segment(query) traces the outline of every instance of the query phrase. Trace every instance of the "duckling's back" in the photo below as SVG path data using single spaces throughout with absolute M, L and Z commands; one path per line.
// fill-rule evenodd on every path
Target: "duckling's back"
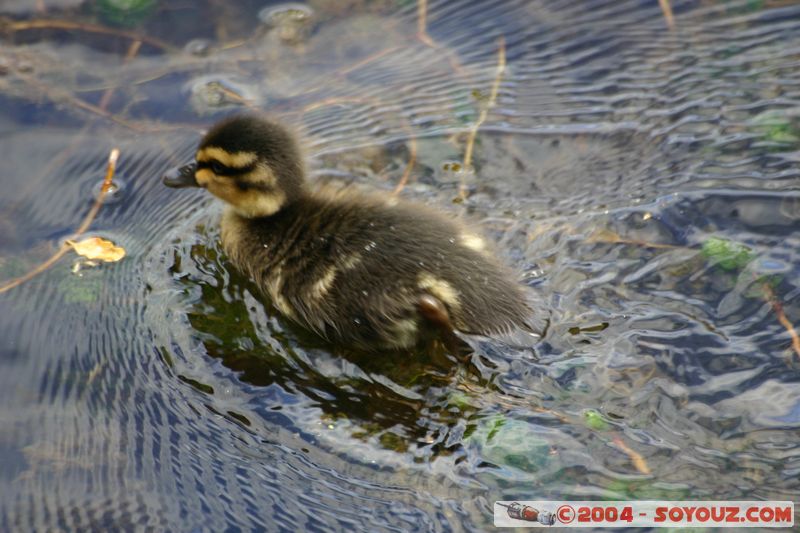
M 445 306 L 454 327 L 463 332 L 489 335 L 527 327 L 531 312 L 524 288 L 516 282 L 511 272 L 493 258 L 483 239 L 449 219 L 421 206 L 403 203 L 391 204 L 370 196 L 345 192 L 311 195 L 287 206 L 273 216 L 253 219 L 243 218 L 232 211 L 226 212 L 222 227 L 223 244 L 232 261 L 255 280 L 282 313 L 333 340 L 368 348 L 412 347 L 431 332 L 429 326 L 419 314 L 420 297 L 432 296 Z

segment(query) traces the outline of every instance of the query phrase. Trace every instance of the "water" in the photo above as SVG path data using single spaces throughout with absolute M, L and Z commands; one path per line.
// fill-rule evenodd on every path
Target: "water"
M 309 2 L 312 15 L 274 19 L 267 4 L 144 2 L 126 29 L 109 3 L 45 2 L 45 14 L 17 1 L 3 7 L 5 44 L 0 50 L 0 128 L 4 157 L 0 203 L 0 280 L 22 274 L 53 253 L 89 211 L 112 146 L 122 151 L 114 200 L 103 207 L 89 232 L 113 240 L 129 253 L 121 262 L 71 273 L 74 254 L 0 298 L 0 529 L 20 531 L 53 529 L 206 531 L 267 529 L 464 530 L 490 528 L 492 501 L 508 499 L 800 499 L 800 359 L 788 330 L 800 321 L 800 176 L 797 172 L 800 136 L 800 6 L 793 2 L 672 2 L 677 27 L 670 32 L 656 2 L 429 2 L 427 17 L 430 42 L 418 38 L 415 2 Z M 402 195 L 474 219 L 545 303 L 551 328 L 539 344 L 515 348 L 490 339 L 471 339 L 475 355 L 459 364 L 420 353 L 397 358 L 341 353 L 281 318 L 227 262 L 218 243 L 219 206 L 201 193 L 165 189 L 157 179 L 166 168 L 189 161 L 200 134 L 217 117 L 246 107 L 266 108 L 302 133 L 314 178 L 356 183 L 391 193 L 415 150 L 416 164 Z M 507 62 L 496 101 L 477 134 L 471 171 L 461 169 L 469 131 L 487 102 L 496 76 L 499 37 L 504 36 Z M 468 200 L 455 203 L 463 184 Z

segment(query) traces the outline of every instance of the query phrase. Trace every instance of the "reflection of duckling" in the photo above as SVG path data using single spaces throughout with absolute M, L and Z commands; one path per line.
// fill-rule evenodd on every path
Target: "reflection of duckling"
M 345 190 L 307 190 L 302 159 L 294 138 L 280 125 L 254 116 L 238 116 L 220 122 L 200 142 L 195 162 L 164 176 L 164 183 L 170 187 L 201 186 L 229 204 L 222 220 L 222 244 L 235 265 L 257 283 L 281 313 L 330 339 L 363 348 L 406 348 L 437 335 L 451 335 L 453 329 L 468 333 L 493 334 L 526 328 L 531 313 L 523 286 L 513 281 L 511 273 L 495 260 L 482 238 L 424 206 Z

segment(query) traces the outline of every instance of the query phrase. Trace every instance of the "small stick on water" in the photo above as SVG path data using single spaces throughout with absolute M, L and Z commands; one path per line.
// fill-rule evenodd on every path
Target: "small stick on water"
M 40 82 L 35 78 L 17 71 L 17 77 L 24 82 L 42 92 L 46 97 L 54 102 L 59 103 L 65 102 L 78 108 L 98 115 L 113 121 L 125 127 L 137 131 L 141 129 L 114 114 L 89 103 L 77 97 L 69 91 L 59 90 Z
M 659 0 L 659 4 L 666 22 L 667 26 L 671 31 L 675 29 L 675 23 L 673 13 L 670 2 L 670 0 Z
M 394 196 L 400 193 L 404 188 L 409 180 L 415 164 L 417 155 L 417 142 L 410 124 L 407 119 L 401 116 L 402 126 L 408 135 L 409 145 L 409 158 L 403 175 L 391 194 Z M 326 106 L 343 105 L 348 103 L 365 104 L 370 104 L 378 108 L 385 104 L 379 99 L 371 98 L 332 97 L 312 103 L 301 110 L 301 115 Z
M 301 116 L 305 114 L 323 107 L 341 105 L 354 103 L 355 104 L 366 104 L 375 102 L 370 98 L 353 97 L 332 97 L 314 102 L 304 107 L 300 112 Z
M 403 190 L 409 179 L 416 161 L 417 153 L 417 144 L 416 139 L 412 134 L 409 138 L 409 159 L 403 175 L 391 195 L 397 195 Z
M 219 86 L 219 89 L 222 94 L 230 99 L 235 102 L 243 105 L 249 108 L 254 108 L 253 101 L 246 98 L 242 95 L 238 93 L 234 90 L 223 86 Z
M 764 299 L 771 307 L 781 325 L 786 329 L 791 339 L 791 347 L 800 360 L 800 335 L 792 323 L 786 315 L 782 304 L 772 288 L 768 283 L 762 283 L 762 288 L 764 292 Z M 599 230 L 590 235 L 586 242 L 598 243 L 622 244 L 640 246 L 658 249 L 682 249 L 691 250 L 692 247 L 625 239 L 614 232 L 610 230 Z
M 787 330 L 792 340 L 792 348 L 800 359 L 800 337 L 791 321 L 787 317 L 784 311 L 782 303 L 778 299 L 773 290 L 768 283 L 763 283 L 762 287 L 764 291 L 767 302 L 771 305 L 772 309 L 781 325 Z
M 373 62 L 389 54 L 401 49 L 401 47 L 398 46 L 394 47 L 390 47 L 375 53 L 347 67 L 335 72 L 334 75 L 339 76 L 344 76 Z
M 495 78 L 491 90 L 489 98 L 471 129 L 468 137 L 463 164 L 463 171 L 466 172 L 471 166 L 474 143 L 480 126 L 485 122 L 490 108 L 494 107 L 506 67 L 505 40 L 501 35 L 498 45 L 498 57 Z M 466 197 L 466 185 L 462 177 L 459 189 L 459 199 L 464 200 Z
M 105 197 L 112 185 L 117 163 L 119 156 L 119 149 L 115 148 L 110 151 L 107 165 L 106 174 L 103 181 L 100 192 L 97 197 L 92 208 L 85 218 L 83 222 L 75 232 L 76 237 L 83 234 L 90 226 L 100 209 L 104 201 Z
M 628 455 L 637 471 L 643 474 L 650 474 L 651 470 L 643 456 L 634 450 L 627 446 L 621 438 L 617 436 L 613 436 L 613 441 L 615 445 Z
M 119 154 L 119 150 L 115 148 L 111 150 L 108 160 L 106 174 L 99 193 L 91 209 L 81 224 L 75 232 L 76 237 L 82 234 L 87 230 L 94 220 L 102 205 L 106 195 L 111 187 Z M 33 278 L 46 270 L 67 253 L 72 248 L 67 243 L 63 243 L 57 252 L 47 260 L 37 266 L 27 273 L 8 282 L 0 287 L 0 293 L 5 292 L 22 284 Z
M 32 19 L 34 20 L 26 20 L 10 22 L 3 26 L 0 26 L 0 30 L 7 30 L 11 32 L 15 32 L 42 29 L 56 29 L 68 31 L 78 31 L 123 37 L 132 41 L 139 41 L 165 51 L 178 51 L 175 47 L 161 40 L 130 31 L 106 27 L 100 25 L 82 22 L 75 22 L 64 20 Z
M 127 51 L 126 55 L 123 59 L 122 64 L 125 65 L 137 55 L 142 44 L 142 40 L 137 40 L 132 42 Z M 112 86 L 107 89 L 102 96 L 97 107 L 105 112 L 113 96 L 116 88 Z
M 417 35 L 418 39 L 428 46 L 435 48 L 436 44 L 427 33 L 427 0 L 418 0 L 418 28 Z
M 620 244 L 639 246 L 657 249 L 691 249 L 690 247 L 684 246 L 638 240 L 626 239 L 611 230 L 605 229 L 601 229 L 592 233 L 585 241 L 591 243 Z
M 450 50 L 438 44 L 427 32 L 427 0 L 418 0 L 417 4 L 418 8 L 418 20 L 417 39 L 427 46 L 443 53 L 447 56 L 449 62 L 452 69 L 459 74 L 463 74 L 463 69 L 457 56 Z
M 792 346 L 799 359 L 800 357 L 800 337 L 792 324 L 786 316 L 782 305 L 778 302 L 771 302 L 772 307 L 780 323 L 782 324 L 789 334 L 792 340 Z
M 402 47 L 394 46 L 380 51 L 339 70 L 334 71 L 331 75 L 338 78 L 342 78 L 354 71 L 362 68 L 377 60 L 382 58 L 403 48 Z M 327 90 L 328 86 L 311 86 L 301 91 L 297 96 L 302 96 L 322 91 Z

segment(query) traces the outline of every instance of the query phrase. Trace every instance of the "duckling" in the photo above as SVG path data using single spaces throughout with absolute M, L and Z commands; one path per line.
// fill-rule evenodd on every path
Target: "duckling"
M 302 156 L 294 136 L 279 123 L 259 116 L 246 115 L 229 118 L 215 125 L 201 140 L 193 163 L 167 173 L 162 182 L 169 187 L 202 187 L 228 204 L 221 221 L 222 246 L 234 265 L 257 284 L 281 314 L 334 342 L 362 349 L 408 349 L 438 336 L 444 338 L 456 331 L 469 334 L 498 335 L 521 329 L 535 336 L 529 322 L 532 312 L 527 291 L 495 257 L 482 236 L 426 206 L 350 189 L 308 188 Z

